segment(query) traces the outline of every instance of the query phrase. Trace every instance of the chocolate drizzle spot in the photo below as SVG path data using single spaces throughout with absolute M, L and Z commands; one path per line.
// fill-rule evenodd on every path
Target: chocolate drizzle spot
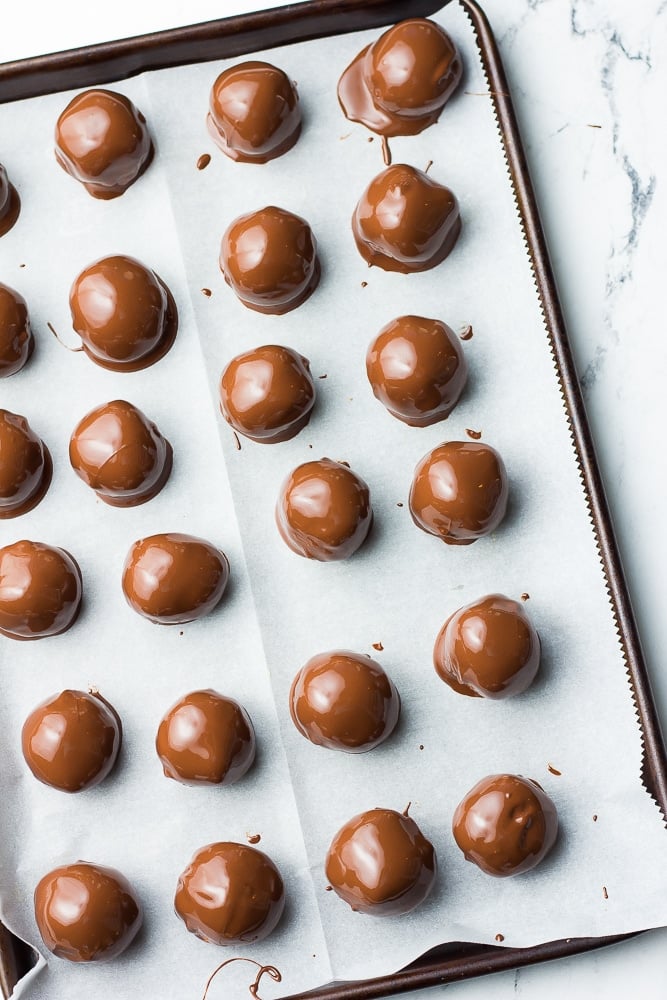
M 422 744 L 419 745 L 419 750 L 422 751 L 424 750 L 424 745 Z
M 377 642 L 372 644 L 372 648 L 373 648 L 378 651 L 383 651 L 384 649 L 383 645 L 381 642 Z
M 423 172 L 427 175 L 434 161 L 430 159 L 427 164 Z
M 368 284 L 368 282 L 364 281 L 361 282 L 361 287 L 364 288 L 366 288 Z
M 554 767 L 549 763 L 548 762 L 547 767 L 548 771 L 553 775 L 557 776 L 561 776 L 562 772 Z
M 254 845 L 258 844 L 261 840 L 261 834 L 252 834 L 246 833 L 246 838 L 249 844 Z
M 212 296 L 212 293 L 211 289 L 205 287 L 201 289 L 202 294 L 207 298 Z
M 476 440 L 481 439 L 482 435 L 481 431 L 477 431 L 472 429 L 466 428 L 466 433 L 471 439 Z
M 381 140 L 382 155 L 385 166 L 390 166 L 392 162 L 392 157 L 390 149 L 388 140 L 386 135 L 382 135 Z
M 598 818 L 597 814 L 594 814 L 592 818 L 593 820 L 593 822 L 597 822 Z
M 328 377 L 327 374 L 321 374 L 323 375 L 319 375 L 318 378 L 323 380 L 327 378 Z
M 267 974 L 273 981 L 278 983 L 282 981 L 282 976 L 278 969 L 273 966 L 264 966 L 252 959 L 238 956 L 224 961 L 216 968 L 207 981 L 202 1000 L 207 1000 L 208 992 L 215 977 L 227 966 L 235 962 L 247 962 L 258 968 L 258 973 L 254 981 L 249 987 L 249 991 L 254 1000 L 262 1000 L 259 996 L 259 988 L 261 980 Z
M 211 157 L 209 153 L 205 153 L 200 155 L 196 163 L 196 166 L 199 171 L 203 170 L 209 165 L 211 161 Z
M 603 897 L 606 901 L 609 897 L 608 896 L 608 892 L 606 886 L 603 886 Z
M 469 323 L 461 332 L 459 335 L 461 340 L 465 341 L 469 341 L 473 336 L 473 328 Z
M 242 449 L 241 443 L 238 435 L 236 431 L 233 431 L 233 435 L 235 443 L 236 450 L 239 451 Z
M 401 502 L 397 502 L 396 506 L 400 508 L 401 508 L 405 505 Z
M 333 891 L 333 887 L 330 885 L 326 885 L 324 890 L 328 892 Z
M 501 942 L 505 940 L 503 933 L 499 933 L 495 935 L 495 939 L 497 942 Z
M 526 601 L 530 599 L 530 595 L 526 592 L 525 592 L 520 595 L 520 599 L 525 602 Z

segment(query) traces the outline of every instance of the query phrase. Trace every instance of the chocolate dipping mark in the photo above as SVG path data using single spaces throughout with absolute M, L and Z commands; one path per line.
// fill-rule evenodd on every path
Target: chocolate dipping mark
M 554 767 L 549 763 L 548 762 L 547 767 L 548 771 L 553 775 L 557 776 L 561 776 L 562 772 Z
M 211 157 L 209 153 L 205 153 L 200 155 L 196 163 L 196 166 L 199 171 L 203 170 L 209 165 L 211 161 Z
M 424 172 L 427 175 L 429 171 L 434 162 L 431 158 L 425 167 Z
M 254 845 L 258 844 L 261 840 L 261 834 L 250 834 L 246 833 L 246 838 L 249 844 Z
M 250 985 L 249 990 L 251 996 L 257 1000 L 261 1000 L 258 990 L 262 978 L 267 975 L 275 982 L 281 982 L 282 978 L 281 974 L 277 968 L 273 966 L 264 966 L 252 959 L 238 956 L 224 961 L 216 968 L 207 981 L 202 999 L 207 1000 L 208 993 L 211 985 L 216 976 L 227 966 L 235 962 L 246 962 L 257 967 L 259 970 L 254 982 Z
M 403 817 L 408 817 L 409 813 L 409 810 L 413 802 L 409 801 L 406 806 L 402 813 Z
M 238 435 L 236 431 L 233 431 L 233 437 L 235 442 L 235 446 L 237 451 L 241 451 L 242 449 L 241 443 Z
M 381 642 L 377 642 L 372 644 L 372 648 L 373 648 L 378 651 L 383 651 L 384 647 L 382 643 Z
M 469 323 L 461 332 L 459 335 L 461 340 L 465 341 L 469 341 L 473 336 L 473 328 Z
M 81 346 L 75 348 L 68 345 L 63 340 L 59 335 L 51 323 L 47 321 L 46 325 L 47 327 L 60 345 L 67 350 L 72 353 L 78 353 L 83 352 L 84 348 Z
M 466 427 L 466 433 L 471 439 L 475 440 L 479 440 L 482 436 L 482 432 L 471 429 Z
M 383 135 L 381 138 L 381 144 L 383 161 L 386 166 L 390 166 L 392 162 L 392 156 L 388 141 L 387 136 Z

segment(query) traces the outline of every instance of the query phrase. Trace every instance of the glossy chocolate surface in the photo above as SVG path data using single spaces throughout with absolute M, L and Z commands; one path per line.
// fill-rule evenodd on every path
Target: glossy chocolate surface
M 301 131 L 301 115 L 296 88 L 283 71 L 267 62 L 247 61 L 223 71 L 212 86 L 207 124 L 209 133 L 221 150 L 232 159 L 244 163 L 264 163 L 285 153 L 296 143 Z
M 75 690 L 66 690 L 39 705 L 27 718 L 22 729 L 22 749 L 24 758 L 33 775 L 44 784 L 63 791 L 73 793 L 95 786 L 105 779 L 114 766 L 120 749 L 122 734 L 120 720 L 114 709 L 98 694 Z
M 356 816 L 342 827 L 331 842 L 326 861 L 326 876 L 333 889 L 354 911 L 379 916 L 391 916 L 409 913 L 424 901 L 434 885 L 437 869 L 436 855 L 432 844 L 425 838 L 412 818 L 393 810 L 376 808 Z
M 320 271 L 316 240 L 307 222 L 302 218 L 280 208 L 269 206 L 261 210 L 237 218 L 227 229 L 221 242 L 220 267 L 227 283 L 246 307 L 267 314 L 283 314 L 301 305 L 311 294 L 319 283 Z
M 189 931 L 205 941 L 219 945 L 240 945 L 258 942 L 267 937 L 277 925 L 284 909 L 285 897 L 283 881 L 277 868 L 268 856 L 255 848 L 235 843 L 222 842 L 209 845 L 197 851 L 191 862 L 179 878 L 174 903 L 177 915 L 182 919 Z
M 399 317 L 386 325 L 370 345 L 366 359 L 367 375 L 375 396 L 393 416 L 412 426 L 424 427 L 446 418 L 459 400 L 467 379 L 468 367 L 459 340 L 448 326 L 439 320 L 409 315 Z
M 227 366 L 222 374 L 220 386 L 220 407 L 225 419 L 239 433 L 259 443 L 279 443 L 292 438 L 308 424 L 315 399 L 315 388 L 308 360 L 292 349 L 275 345 L 266 345 L 237 356 Z
M 104 368 L 120 372 L 138 371 L 152 365 L 165 355 L 173 344 L 178 325 L 176 306 L 169 290 L 155 273 L 133 258 L 122 256 L 111 256 L 97 261 L 80 273 L 70 290 L 70 306 L 74 330 L 81 338 L 83 350 L 92 361 Z
M 75 622 L 79 612 L 82 594 L 82 582 L 79 567 L 71 555 L 64 550 L 42 543 L 23 540 L 0 548 L 0 634 L 13 639 L 38 639 L 63 633 Z
M 388 271 L 407 273 L 425 271 L 441 263 L 453 249 L 461 230 L 461 224 L 458 203 L 453 193 L 420 170 L 404 164 L 397 164 L 389 167 L 373 179 L 358 202 L 352 217 L 352 230 L 358 250 L 366 262 Z
M 312 657 L 295 677 L 290 690 L 290 713 L 297 730 L 313 744 L 331 749 L 357 753 L 369 751 L 385 740 L 394 730 L 400 714 L 400 697 L 393 683 L 379 664 L 369 657 L 345 650 L 335 650 Z
M 116 400 L 93 409 L 79 422 L 70 439 L 69 450 L 70 463 L 77 474 L 104 502 L 117 507 L 132 507 L 148 501 L 158 494 L 168 479 L 172 465 L 172 447 L 158 429 L 138 408 L 123 400 Z
M 58 957 L 74 962 L 106 961 L 117 957 L 129 946 L 142 924 L 141 906 L 129 882 L 117 870 L 80 861 L 54 869 L 43 877 L 35 890 L 34 899 L 35 916 L 39 931 L 46 947 Z
M 541 862 L 555 843 L 558 830 L 558 818 L 554 804 L 536 781 L 515 775 L 501 774 L 486 777 L 476 784 L 457 807 L 453 820 L 453 835 L 466 860 L 474 863 L 483 871 L 492 876 L 505 877 L 529 871 Z
M 235 701 L 209 689 L 189 693 L 172 706 L 160 723 L 156 739 L 156 749 L 163 766 L 165 776 L 186 784 L 199 784 L 203 783 L 229 785 L 240 779 L 251 767 L 255 757 L 256 744 L 253 726 L 246 710 Z
M 122 579 L 123 591 L 128 604 L 139 614 L 157 624 L 181 624 L 198 619 L 212 611 L 222 598 L 229 579 L 229 563 L 224 553 L 203 539 L 181 533 L 167 533 L 154 535 L 138 540 L 132 545 L 125 562 Z
M 0 378 L 8 377 L 20 371 L 28 361 L 34 350 L 34 338 L 31 330 L 26 303 L 21 295 L 6 285 L 0 283 Z
M 282 486 L 275 512 L 277 526 L 282 538 L 292 551 L 304 557 L 324 561 L 342 560 L 349 557 L 362 545 L 371 527 L 373 515 L 369 489 L 366 483 L 345 465 L 326 458 L 298 466 L 287 478 Z
M 445 31 L 432 21 L 420 18 L 403 21 L 388 29 L 371 45 L 364 48 L 342 74 L 338 86 L 338 98 L 346 117 L 353 121 L 360 122 L 373 131 L 388 137 L 399 135 L 415 135 L 437 121 L 444 106 L 454 92 L 462 76 L 462 63 L 455 45 Z
M 504 464 L 499 454 L 490 445 L 474 442 L 447 442 L 430 451 L 417 465 L 409 498 L 410 511 L 415 524 L 448 544 L 469 544 L 497 528 L 505 515 L 508 496 L 508 483 Z
M 20 213 L 20 199 L 16 190 L 9 180 L 5 167 L 0 163 L 0 237 L 6 234 L 13 227 L 17 220 Z
M 446 621 L 437 638 L 433 653 L 435 669 L 442 680 L 460 694 L 501 700 L 526 690 L 535 678 L 540 662 L 540 640 L 522 604 L 495 593 L 458 610 Z
M 33 509 L 43 498 L 51 482 L 52 466 L 50 455 L 42 440 L 34 433 L 25 417 L 0 408 L 0 520 L 16 517 Z
M 103 89 L 92 89 L 77 95 L 67 106 L 58 118 L 55 133 L 55 156 L 62 168 L 82 184 L 93 197 L 107 200 L 120 196 L 145 171 L 153 156 L 153 147 L 143 114 L 123 95 Z

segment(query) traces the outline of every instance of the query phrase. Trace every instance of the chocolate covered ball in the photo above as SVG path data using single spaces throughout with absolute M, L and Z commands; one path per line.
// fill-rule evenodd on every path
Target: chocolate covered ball
M 197 851 L 191 862 L 179 878 L 174 903 L 177 915 L 182 919 L 188 930 L 204 941 L 223 946 L 256 943 L 267 937 L 277 925 L 284 909 L 285 897 L 283 881 L 277 868 L 268 856 L 255 848 L 235 843 L 223 842 L 209 845 Z
M 43 543 L 23 540 L 0 548 L 0 634 L 13 639 L 37 639 L 58 635 L 68 630 L 75 621 L 79 613 L 82 595 L 82 581 L 79 567 L 71 555 L 64 550 Z
M 404 164 L 397 164 L 389 167 L 371 181 L 359 201 L 352 216 L 352 230 L 359 253 L 369 265 L 375 265 L 387 271 L 406 273 L 425 271 L 441 263 L 451 253 L 462 230 L 458 203 L 453 193 L 446 187 L 433 180 L 422 171 Z
M 409 913 L 421 904 L 429 894 L 436 879 L 437 863 L 433 845 L 426 839 L 413 819 L 406 815 L 389 809 L 375 808 L 354 817 L 339 830 L 332 842 L 326 858 L 326 877 L 332 888 L 354 911 L 377 916 L 391 916 Z
M 114 767 L 121 745 L 122 731 L 119 716 L 110 704 L 97 693 L 74 690 L 66 690 L 39 705 L 27 718 L 22 729 L 22 752 L 27 765 L 38 780 L 54 788 L 71 793 L 90 788 L 104 780 Z
M 131 372 L 145 369 L 163 357 L 173 344 L 178 325 L 176 306 L 170 291 L 157 274 L 133 258 L 122 256 L 111 256 L 97 261 L 80 273 L 70 290 L 70 306 L 74 330 L 81 338 L 83 350 L 90 359 L 102 367 L 116 372 Z
M 227 283 L 246 307 L 267 314 L 283 314 L 301 305 L 311 294 L 319 283 L 320 271 L 316 240 L 307 222 L 298 216 L 279 208 L 271 206 L 237 218 L 227 229 L 221 242 L 220 267 Z
M 384 136 L 415 135 L 437 121 L 444 106 L 454 92 L 462 76 L 462 63 L 455 45 L 447 33 L 431 20 L 417 18 L 403 21 L 385 31 L 374 43 L 362 49 L 342 75 L 338 84 L 338 98 L 346 117 L 352 121 L 360 122 L 373 131 Z
M 324 458 L 300 465 L 289 475 L 282 485 L 275 512 L 277 526 L 281 536 L 290 549 L 298 555 L 321 561 L 332 561 L 348 558 L 363 544 L 371 527 L 373 515 L 369 489 L 366 483 L 344 464 Z
M 308 423 L 315 400 L 315 388 L 308 360 L 293 350 L 282 346 L 267 345 L 239 355 L 228 364 L 222 375 L 220 385 L 220 407 L 225 419 L 239 433 L 259 443 L 278 443 L 293 438 Z
M 424 427 L 446 418 L 459 400 L 467 379 L 467 364 L 459 340 L 448 326 L 439 320 L 408 315 L 399 317 L 386 325 L 370 345 L 366 359 L 367 375 L 375 396 L 392 415 L 411 426 Z
M 524 609 L 523 605 L 502 595 L 494 594 L 483 598 L 456 611 L 445 623 L 436 640 L 433 657 L 436 671 L 443 681 L 459 694 L 494 699 L 503 699 L 525 691 L 535 678 L 540 662 L 540 640 Z
M 260 61 L 247 61 L 223 71 L 217 78 L 211 90 L 207 124 L 210 135 L 222 151 L 233 160 L 245 163 L 264 163 L 285 153 L 296 143 L 301 131 L 301 114 L 296 88 L 283 71 L 273 65 Z
M 20 199 L 15 187 L 11 184 L 4 166 L 0 163 L 0 237 L 6 234 L 13 227 L 17 220 L 20 213 Z
M 255 756 L 256 743 L 254 730 L 249 715 L 240 704 L 209 689 L 189 693 L 172 706 L 160 723 L 156 739 L 156 749 L 163 766 L 165 776 L 185 784 L 207 784 L 229 785 L 240 779 L 252 766 Z
M 313 744 L 331 749 L 359 753 L 371 750 L 388 738 L 397 724 L 400 712 L 400 697 L 393 683 L 379 664 L 369 657 L 344 650 L 335 650 L 312 657 L 294 678 L 290 692 L 290 713 L 296 729 Z
M 51 482 L 52 466 L 50 455 L 42 440 L 34 433 L 25 417 L 0 408 L 0 519 L 12 518 L 28 512 L 38 504 L 46 493 Z
M 456 808 L 452 827 L 455 840 L 467 860 L 472 862 L 489 875 L 503 877 L 524 873 L 538 865 L 549 852 L 556 840 L 558 829 L 558 819 L 555 805 L 537 782 L 515 775 L 501 774 L 486 777 L 475 785 Z
M 153 158 L 153 146 L 145 118 L 129 99 L 123 95 L 105 89 L 92 89 L 77 95 L 67 106 L 58 118 L 55 131 L 55 153 L 57 161 L 66 172 L 83 184 L 87 192 L 95 198 L 107 200 L 123 194 L 147 168 Z
M 6 285 L 0 283 L 0 378 L 6 378 L 21 370 L 32 355 L 34 348 L 34 339 L 30 325 L 26 303 L 21 295 Z
M 181 624 L 201 618 L 213 610 L 222 598 L 229 579 L 229 563 L 224 553 L 205 540 L 185 534 L 175 533 L 155 534 L 139 540 L 132 545 L 125 562 L 122 578 L 123 591 L 128 604 L 140 615 L 157 624 Z
M 158 429 L 138 408 L 123 400 L 116 400 L 93 409 L 79 422 L 70 439 L 69 450 L 70 463 L 78 476 L 107 504 L 117 507 L 132 507 L 146 502 L 158 494 L 168 479 L 172 465 L 172 447 Z
M 56 956 L 76 963 L 107 961 L 120 955 L 131 943 L 142 924 L 142 910 L 136 894 L 125 877 L 116 870 L 86 862 L 80 861 L 53 870 L 43 877 L 35 890 L 34 905 L 36 922 L 45 945 Z
M 412 517 L 417 526 L 448 544 L 469 544 L 498 528 L 506 512 L 508 493 L 507 477 L 504 464 L 499 454 L 490 445 L 474 442 L 447 442 L 430 451 L 417 465 L 410 493 L 409 504 Z

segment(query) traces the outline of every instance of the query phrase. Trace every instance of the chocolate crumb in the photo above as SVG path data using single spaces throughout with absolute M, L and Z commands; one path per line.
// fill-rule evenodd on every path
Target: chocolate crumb
M 184 631 L 179 631 L 179 636 L 183 636 L 184 635 Z
M 99 689 L 95 686 L 89 686 L 88 689 L 88 693 L 93 696 L 95 696 L 99 695 Z
M 311 449 L 314 447 L 312 446 L 314 445 L 310 444 L 307 446 Z
M 261 834 L 250 834 L 246 833 L 246 838 L 249 844 L 255 845 L 259 843 L 261 839 Z
M 421 752 L 424 748 L 424 745 L 422 744 L 419 745 L 419 749 Z
M 587 127 L 595 129 L 602 129 L 602 126 L 598 124 L 587 124 Z
M 554 767 L 549 763 L 548 762 L 547 767 L 548 771 L 552 774 L 556 776 L 561 776 L 562 772 Z
M 526 592 L 524 592 L 520 595 L 520 599 L 525 602 L 526 601 L 530 599 L 530 595 Z
M 323 374 L 317 377 L 320 379 L 325 379 L 327 378 L 327 374 Z
M 597 822 L 598 818 L 597 814 L 594 814 L 592 818 L 593 820 L 593 822 Z
M 379 651 L 383 651 L 384 648 L 382 643 L 381 642 L 377 642 L 372 644 L 372 646 L 375 650 Z
M 405 505 L 401 502 L 397 502 L 396 506 L 400 508 L 401 508 Z
M 240 451 L 242 446 L 238 435 L 236 431 L 233 431 L 233 436 L 235 440 L 236 450 Z
M 328 886 L 325 886 L 325 891 L 329 892 L 333 890 L 331 889 L 334 888 L 330 885 L 326 885 Z
M 482 436 L 482 431 L 477 431 L 466 427 L 466 433 L 471 439 L 475 440 L 479 440 Z
M 373 136 L 369 136 L 367 140 L 368 143 L 372 143 L 374 141 L 374 137 Z
M 427 175 L 433 163 L 433 159 L 429 160 L 425 168 L 424 173 Z
M 197 170 L 204 170 L 208 166 L 211 161 L 211 157 L 209 153 L 205 153 L 200 155 L 196 163 Z
M 361 287 L 363 288 L 367 287 L 368 283 L 369 282 L 363 281 L 361 283 Z
M 462 331 L 459 335 L 461 340 L 466 341 L 470 340 L 473 336 L 473 328 L 469 323 Z
M 504 935 L 500 933 L 499 933 L 495 935 L 495 939 L 497 942 L 501 942 L 505 940 Z
M 608 892 L 606 886 L 603 886 L 603 897 L 606 901 L 609 897 L 608 896 Z
M 211 289 L 205 287 L 201 289 L 202 294 L 206 297 L 211 297 L 212 293 Z
M 19 263 L 19 268 L 21 268 L 21 269 L 26 267 L 26 265 L 25 263 L 21 263 L 20 265 Z

